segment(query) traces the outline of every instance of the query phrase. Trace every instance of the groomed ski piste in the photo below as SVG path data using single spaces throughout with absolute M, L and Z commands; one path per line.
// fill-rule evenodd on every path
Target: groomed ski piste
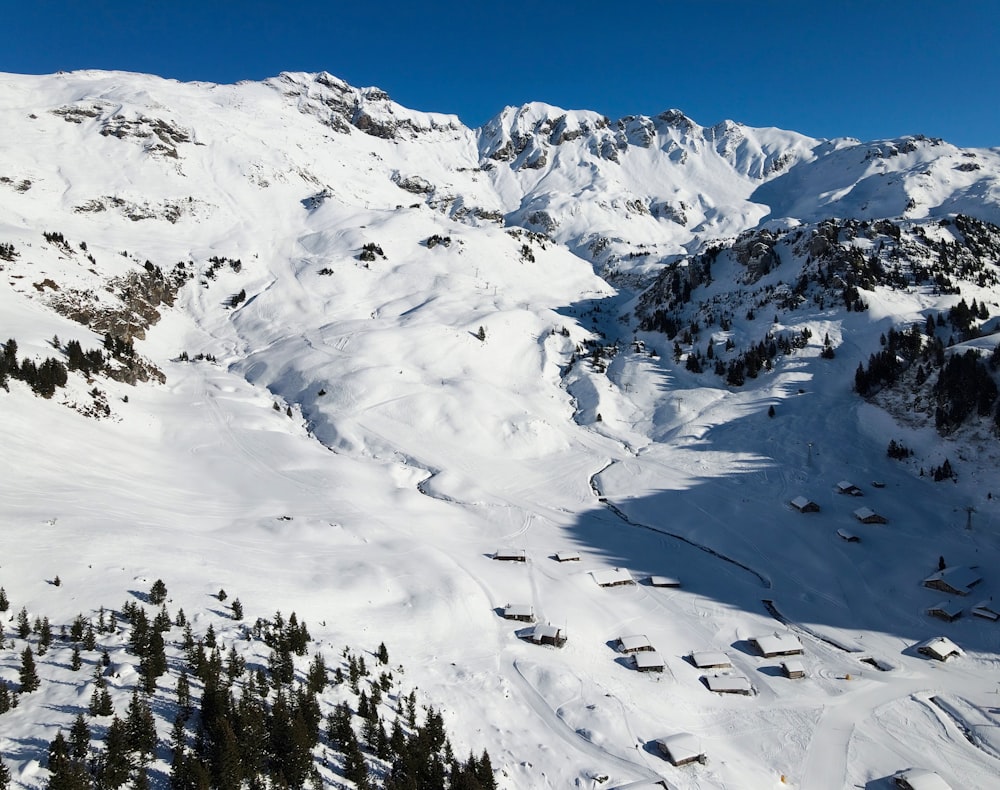
M 811 328 L 812 342 L 738 390 L 675 363 L 664 335 L 639 332 L 627 321 L 635 294 L 600 277 L 578 239 L 540 240 L 489 221 L 468 223 L 401 191 L 391 174 L 448 174 L 457 198 L 515 218 L 528 170 L 499 178 L 480 171 L 473 131 L 427 119 L 441 145 L 333 133 L 280 94 L 263 85 L 192 87 L 130 75 L 3 78 L 2 176 L 33 182 L 25 192 L 0 183 L 0 238 L 20 251 L 0 272 L 0 341 L 17 337 L 20 356 L 50 356 L 52 336 L 98 348 L 102 336 L 49 309 L 43 280 L 95 293 L 108 278 L 139 267 L 225 256 L 243 263 L 188 282 L 135 349 L 162 370 L 166 383 L 87 382 L 77 374 L 49 401 L 14 380 L 0 398 L 3 423 L 0 580 L 13 604 L 65 624 L 99 605 L 117 604 L 161 578 L 198 628 L 212 624 L 225 644 L 239 629 L 210 599 L 221 588 L 239 596 L 250 618 L 295 610 L 323 651 L 386 644 L 420 694 L 441 709 L 459 755 L 488 749 L 500 788 L 699 788 L 890 788 L 895 772 L 912 766 L 935 771 L 954 788 L 994 788 L 1000 771 L 1000 624 L 969 614 L 973 605 L 1000 595 L 997 440 L 983 432 L 945 441 L 930 428 L 902 425 L 852 392 L 853 374 L 889 326 L 954 302 L 932 292 L 871 291 L 866 313 L 802 309 L 783 317 L 782 329 Z M 63 646 L 38 663 L 43 686 L 0 717 L 0 751 L 17 787 L 45 787 L 47 743 L 88 704 Z M 193 138 L 175 161 L 47 111 L 100 95 L 102 103 L 174 110 Z M 127 193 L 137 201 L 180 200 L 181 218 L 132 220 L 114 210 L 80 212 L 87 200 Z M 560 649 L 525 639 L 530 626 L 498 616 L 508 603 L 525 604 L 567 637 Z M 921 586 L 941 560 L 982 576 L 967 598 Z M 781 656 L 763 658 L 754 640 L 774 634 L 796 636 L 805 677 L 786 678 Z M 716 176 L 747 227 L 763 216 L 748 175 Z M 888 439 L 901 439 L 929 465 L 950 457 L 958 479 L 935 483 L 913 463 L 886 458 Z M 655 741 L 684 731 L 698 736 L 707 760 L 673 767 Z M 645 635 L 664 662 L 663 672 L 639 672 L 614 643 L 633 633 Z M 963 655 L 940 663 L 916 651 L 916 644 L 940 634 L 959 644 Z M 577 348 L 596 338 L 619 348 L 603 370 Z M 711 692 L 712 675 L 748 679 L 749 695 Z M 690 658 L 695 651 L 722 651 L 732 666 L 700 670 Z M 99 420 L 78 412 L 97 385 L 111 410 Z M 965 616 L 948 623 L 927 615 L 944 598 L 964 605 Z M 0 650 L 0 677 L 17 686 L 18 652 Z M 595 581 L 608 569 L 627 571 L 632 583 L 603 587 Z M 734 323 L 734 337 L 772 323 L 769 314 Z M 861 504 L 886 517 L 887 524 L 863 524 L 852 514 Z M 166 788 L 169 756 L 159 753 L 150 767 Z M 492 555 L 506 547 L 524 551 L 525 562 L 499 562 Z M 796 137 L 793 147 L 805 162 L 818 142 Z M 566 196 L 586 187 L 553 169 Z M 836 359 L 820 358 L 823 335 L 835 338 Z M 71 249 L 45 242 L 42 231 L 61 231 Z M 820 510 L 802 514 L 789 503 L 802 495 Z M 858 485 L 863 498 L 837 492 L 844 479 Z M 112 691 L 123 706 L 131 690 L 123 678 Z M 381 248 L 373 261 L 359 259 L 365 243 Z M 651 575 L 676 579 L 680 587 L 653 586 Z M 681 251 L 690 238 L 660 238 Z M 166 740 L 171 715 L 156 722 Z

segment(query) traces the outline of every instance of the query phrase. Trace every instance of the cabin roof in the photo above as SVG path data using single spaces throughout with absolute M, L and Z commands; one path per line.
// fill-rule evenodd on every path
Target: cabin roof
M 733 693 L 748 693 L 752 691 L 752 686 L 749 679 L 741 675 L 735 674 L 729 674 L 725 675 L 707 675 L 704 679 L 709 689 L 713 691 Z
M 679 763 L 698 759 L 704 756 L 704 750 L 701 740 L 696 736 L 687 732 L 681 732 L 658 739 L 656 743 L 668 754 L 672 762 Z
M 604 586 L 619 583 L 633 583 L 634 581 L 631 575 L 627 569 L 617 568 L 612 568 L 593 571 L 592 576 L 599 585 Z
M 938 636 L 922 641 L 915 646 L 918 651 L 930 653 L 936 658 L 943 659 L 953 655 L 958 656 L 962 655 L 963 651 L 951 640 L 943 636 Z
M 775 633 L 753 638 L 751 641 L 757 644 L 762 653 L 766 654 L 777 654 L 803 650 L 802 644 L 794 634 L 788 633 L 779 634 Z
M 651 648 L 652 646 L 646 635 L 630 635 L 618 637 L 621 650 L 625 651 L 634 650 L 641 650 L 644 648 Z
M 731 666 L 731 660 L 724 652 L 718 651 L 699 651 L 691 653 L 691 659 L 697 668 L 717 666 L 726 667 Z
M 654 649 L 649 651 L 641 651 L 634 653 L 632 657 L 635 663 L 636 669 L 651 668 L 664 668 L 664 661 Z

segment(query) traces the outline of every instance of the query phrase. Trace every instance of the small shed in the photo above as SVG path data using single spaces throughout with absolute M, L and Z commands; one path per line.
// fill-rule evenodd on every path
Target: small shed
M 676 578 L 658 575 L 652 575 L 648 577 L 648 584 L 653 587 L 672 588 L 677 588 L 681 587 L 681 583 Z
M 655 650 L 637 652 L 632 654 L 632 662 L 635 669 L 640 672 L 663 672 L 665 664 L 663 660 Z
M 803 647 L 799 640 L 794 634 L 788 633 L 781 634 L 775 633 L 749 639 L 750 644 L 758 650 L 763 657 L 768 658 L 779 656 L 800 655 L 804 653 Z
M 753 688 L 749 680 L 745 676 L 734 674 L 728 674 L 718 675 L 705 675 L 702 679 L 710 691 L 722 694 L 733 694 L 749 696 L 753 694 Z
M 894 784 L 901 790 L 951 790 L 951 786 L 941 777 L 936 773 L 928 770 L 911 768 L 897 773 L 893 777 Z
M 790 501 L 791 506 L 802 513 L 819 512 L 820 508 L 818 504 L 811 500 L 803 496 L 798 496 Z
M 527 604 L 508 604 L 503 610 L 503 617 L 506 619 L 527 622 L 534 622 L 533 607 Z
M 648 638 L 644 635 L 620 636 L 615 644 L 620 653 L 629 654 L 645 651 L 653 651 L 654 649 Z
M 860 488 L 849 481 L 843 480 L 837 483 L 836 489 L 838 493 L 853 496 L 863 496 L 863 492 Z
M 958 657 L 963 655 L 963 651 L 951 640 L 943 636 L 938 636 L 926 640 L 915 645 L 916 652 L 926 656 L 943 662 L 952 657 Z
M 956 566 L 939 571 L 923 580 L 923 586 L 953 594 L 965 596 L 969 594 L 972 588 L 982 580 L 981 574 L 969 567 Z
M 946 621 L 951 622 L 957 619 L 961 616 L 963 609 L 960 603 L 945 600 L 929 608 L 926 612 L 930 615 Z
M 707 758 L 701 742 L 696 736 L 686 732 L 681 732 L 655 741 L 656 747 L 662 756 L 675 766 L 682 766 L 694 762 L 705 763 Z
M 593 571 L 592 575 L 598 585 L 602 587 L 612 587 L 626 585 L 634 585 L 635 581 L 627 569 L 616 568 L 597 571 Z
M 560 551 L 555 554 L 555 559 L 559 562 L 565 562 L 580 561 L 581 557 L 579 552 L 571 551 Z
M 992 602 L 992 600 L 984 600 L 975 606 L 970 610 L 972 615 L 995 622 L 1000 620 L 1000 607 Z
M 849 531 L 842 528 L 837 530 L 837 535 L 844 541 L 853 543 L 860 542 L 860 537 Z
M 562 647 L 565 643 L 567 639 L 562 629 L 548 623 L 544 624 L 539 623 L 535 626 L 529 638 L 537 644 L 550 645 L 557 647 Z
M 695 666 L 700 669 L 721 668 L 731 668 L 732 664 L 730 659 L 724 652 L 718 651 L 699 651 L 691 653 L 690 659 Z
M 859 521 L 866 524 L 888 524 L 887 518 L 877 513 L 870 508 L 866 507 L 862 507 L 853 511 L 853 516 Z
M 797 679 L 806 677 L 805 664 L 799 659 L 790 658 L 781 663 L 782 672 L 788 679 Z
M 524 549 L 503 548 L 496 550 L 492 557 L 494 560 L 503 561 L 526 562 L 526 552 Z

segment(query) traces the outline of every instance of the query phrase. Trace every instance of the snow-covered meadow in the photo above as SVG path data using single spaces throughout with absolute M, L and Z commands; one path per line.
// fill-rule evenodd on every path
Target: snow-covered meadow
M 184 85 L 133 74 L 0 77 L 0 239 L 19 253 L 0 265 L 0 341 L 16 337 L 21 356 L 52 356 L 52 336 L 98 348 L 102 336 L 50 310 L 45 300 L 73 288 L 112 302 L 105 283 L 149 261 L 165 270 L 184 260 L 197 273 L 135 347 L 165 373 L 165 384 L 128 385 L 76 375 L 49 401 L 16 382 L 3 394 L 0 582 L 10 599 L 0 676 L 16 687 L 21 640 L 12 638 L 13 615 L 22 607 L 59 625 L 135 598 L 160 577 L 198 630 L 212 624 L 225 644 L 240 632 L 213 596 L 221 589 L 240 598 L 250 619 L 295 610 L 332 661 L 344 645 L 371 652 L 383 640 L 409 683 L 442 711 L 459 754 L 488 749 L 500 788 L 639 787 L 659 780 L 674 788 L 887 788 L 895 771 L 913 766 L 935 770 L 955 788 L 992 788 L 1000 774 L 1000 624 L 970 615 L 967 607 L 1000 594 L 995 437 L 946 442 L 927 427 L 904 427 L 850 391 L 855 369 L 891 324 L 948 304 L 940 295 L 872 292 L 866 314 L 806 309 L 782 318 L 790 330 L 811 326 L 812 343 L 740 390 L 674 364 L 664 335 L 635 332 L 629 278 L 599 275 L 645 274 L 660 258 L 738 232 L 769 214 L 823 216 L 836 201 L 821 155 L 845 158 L 851 141 L 821 142 L 777 130 L 693 126 L 660 117 L 657 146 L 643 147 L 628 128 L 618 164 L 564 134 L 600 120 L 533 105 L 473 133 L 451 117 L 416 113 L 326 79 L 290 74 L 266 84 Z M 61 647 L 38 662 L 43 686 L 0 717 L 0 751 L 17 787 L 43 787 L 47 745 L 88 703 Z M 910 180 L 945 213 L 964 208 L 973 188 L 963 181 L 943 198 L 916 177 L 932 156 L 961 156 L 944 144 L 870 162 L 855 150 L 856 167 L 903 166 L 885 204 Z M 748 640 L 777 632 L 799 637 L 805 678 L 785 678 L 778 658 L 762 658 Z M 941 559 L 982 575 L 968 599 L 921 587 Z M 568 637 L 561 649 L 524 640 L 529 625 L 499 616 L 506 604 L 525 604 Z M 655 740 L 681 731 L 698 736 L 708 760 L 675 768 L 656 751 Z M 926 465 L 951 457 L 959 480 L 934 483 L 912 463 L 885 457 L 890 438 L 902 439 Z M 638 673 L 614 642 L 645 634 L 664 662 L 663 673 Z M 330 120 L 349 100 L 374 123 L 396 124 L 384 138 Z M 639 191 L 688 211 L 687 225 L 627 206 Z M 916 643 L 941 633 L 965 652 L 943 664 L 915 652 Z M 750 696 L 712 693 L 703 678 L 717 672 L 750 680 Z M 925 613 L 944 598 L 966 604 L 965 617 L 947 624 Z M 619 348 L 602 371 L 583 347 L 598 336 Z M 701 670 L 689 658 L 694 651 L 723 651 L 732 668 Z M 601 588 L 594 573 L 626 568 L 637 584 Z M 99 420 L 79 413 L 97 386 L 111 413 Z M 867 185 L 854 196 L 841 184 L 840 205 L 873 205 Z M 885 525 L 861 524 L 851 513 L 863 504 L 887 518 Z M 120 666 L 115 704 L 127 705 L 130 674 Z M 985 218 L 996 215 L 996 187 L 986 185 L 982 202 Z M 493 560 L 497 549 L 522 550 L 525 563 Z M 824 333 L 836 338 L 836 359 L 819 357 Z M 541 211 L 556 223 L 548 239 L 512 225 L 543 231 Z M 167 756 L 159 754 L 153 777 L 167 787 Z M 802 514 L 789 504 L 799 495 L 821 508 Z M 211 256 L 242 263 L 206 274 Z M 732 282 L 720 268 L 711 287 L 721 294 Z M 836 492 L 844 479 L 859 486 L 863 498 Z M 651 586 L 656 574 L 680 580 L 680 588 Z M 513 159 L 483 159 L 512 141 Z M 756 327 L 741 319 L 731 332 L 752 337 Z M 803 209 L 800 193 L 830 198 Z M 65 247 L 42 238 L 52 230 L 64 234 Z M 995 150 L 977 154 L 996 173 Z M 558 562 L 559 551 L 579 552 L 579 561 Z M 657 254 L 626 258 L 644 243 Z

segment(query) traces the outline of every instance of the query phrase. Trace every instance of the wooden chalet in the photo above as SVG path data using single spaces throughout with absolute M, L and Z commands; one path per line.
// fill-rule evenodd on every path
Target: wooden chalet
M 860 542 L 860 537 L 853 533 L 840 527 L 837 531 L 838 537 L 847 542 L 853 543 Z
M 492 555 L 492 559 L 499 561 L 526 562 L 526 552 L 524 549 L 500 548 Z
M 656 740 L 655 745 L 660 754 L 674 766 L 683 766 L 694 762 L 705 763 L 707 758 L 700 739 L 689 733 L 683 732 Z
M 803 645 L 794 634 L 788 633 L 781 634 L 775 633 L 749 639 L 750 644 L 765 658 L 770 658 L 779 656 L 800 655 L 804 653 Z
M 942 601 L 926 610 L 928 615 L 941 619 L 947 622 L 951 622 L 957 619 L 961 616 L 963 609 L 962 604 L 952 601 Z
M 591 572 L 596 583 L 601 587 L 613 587 L 627 585 L 633 585 L 636 583 L 628 570 L 620 568 L 614 568 Z
M 640 672 L 663 672 L 665 665 L 663 660 L 655 650 L 634 652 L 631 656 L 633 668 Z
M 723 674 L 721 675 L 711 675 L 703 676 L 702 680 L 711 692 L 723 694 L 733 694 L 749 696 L 755 692 L 749 679 L 741 675 L 733 674 Z
M 677 588 L 681 587 L 681 583 L 676 578 L 658 575 L 652 575 L 648 577 L 648 584 L 653 587 L 670 588 Z
M 798 679 L 806 677 L 805 665 L 801 660 L 790 658 L 781 663 L 781 667 L 783 675 L 790 679 Z
M 970 611 L 972 615 L 995 622 L 1000 621 L 1000 607 L 992 602 L 992 600 L 984 600 L 972 608 Z
M 869 524 L 888 524 L 888 519 L 877 513 L 870 508 L 866 507 L 862 507 L 853 511 L 853 516 L 862 523 Z
M 940 636 L 928 639 L 915 645 L 916 651 L 921 654 L 933 659 L 944 662 L 953 657 L 960 657 L 964 652 L 951 640 L 946 637 Z
M 803 496 L 798 496 L 790 501 L 791 506 L 801 513 L 819 512 L 820 508 L 818 504 L 811 500 Z
M 550 624 L 537 624 L 532 631 L 529 639 L 536 644 L 549 645 L 556 647 L 561 647 L 566 643 L 567 639 L 562 629 Z
M 579 552 L 571 551 L 560 551 L 555 554 L 555 559 L 559 562 L 567 562 L 580 561 L 581 558 Z
M 729 668 L 733 667 L 731 661 L 725 653 L 720 651 L 698 651 L 691 653 L 690 658 L 691 662 L 699 669 Z
M 863 496 L 863 492 L 860 488 L 849 481 L 845 480 L 841 480 L 836 486 L 837 493 L 853 496 Z
M 648 638 L 644 635 L 620 636 L 616 642 L 616 647 L 618 651 L 625 654 L 629 654 L 646 651 L 653 651 L 654 649 Z
M 534 622 L 535 618 L 533 613 L 533 609 L 530 605 L 524 604 L 510 604 L 509 602 L 503 610 L 503 617 L 506 619 L 524 622 Z
M 965 596 L 969 594 L 974 586 L 982 580 L 981 575 L 973 569 L 968 567 L 955 566 L 940 571 L 923 580 L 923 586 L 952 594 Z

